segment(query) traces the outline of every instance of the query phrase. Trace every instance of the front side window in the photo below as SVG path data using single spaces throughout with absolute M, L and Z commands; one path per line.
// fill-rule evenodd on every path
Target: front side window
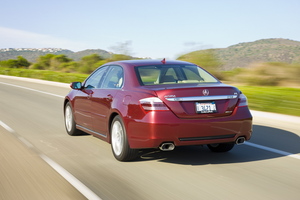
M 100 88 L 100 83 L 102 82 L 100 82 L 107 69 L 107 67 L 101 67 L 98 69 L 92 74 L 90 76 L 86 81 L 84 85 L 84 88 L 89 89 L 95 89 Z
M 154 66 L 140 66 L 136 68 L 136 72 L 139 80 L 140 80 L 142 85 L 152 85 L 169 84 L 173 84 L 196 83 L 215 83 L 219 82 L 218 80 L 201 68 L 195 65 L 158 65 Z

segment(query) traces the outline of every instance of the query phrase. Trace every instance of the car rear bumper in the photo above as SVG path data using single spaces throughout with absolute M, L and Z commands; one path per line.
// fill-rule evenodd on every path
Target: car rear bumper
M 177 117 L 170 111 L 150 112 L 141 120 L 126 120 L 125 125 L 126 126 L 129 144 L 131 148 L 136 148 L 140 149 L 145 148 L 158 148 L 162 143 L 169 142 L 174 143 L 175 146 L 196 145 L 219 143 L 235 142 L 238 137 L 243 137 L 247 140 L 251 139 L 252 129 L 252 117 L 248 107 L 238 107 L 230 116 L 211 119 L 181 119 Z

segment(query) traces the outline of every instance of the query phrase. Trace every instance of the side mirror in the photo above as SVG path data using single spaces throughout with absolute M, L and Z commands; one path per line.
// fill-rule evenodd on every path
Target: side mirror
M 80 90 L 82 87 L 82 83 L 80 82 L 72 82 L 70 85 L 71 88 L 76 90 Z

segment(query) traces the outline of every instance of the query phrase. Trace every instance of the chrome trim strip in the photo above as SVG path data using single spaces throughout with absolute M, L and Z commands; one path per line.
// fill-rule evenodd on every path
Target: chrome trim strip
M 77 125 L 75 126 L 85 130 L 93 133 L 101 136 L 107 138 L 107 135 L 102 134 L 91 130 L 80 125 Z
M 238 97 L 239 96 L 235 94 L 233 95 L 225 95 L 209 96 L 202 96 L 186 97 L 180 97 L 170 98 L 166 98 L 166 100 L 171 101 L 198 101 L 215 100 L 219 100 L 230 99 L 234 99 Z

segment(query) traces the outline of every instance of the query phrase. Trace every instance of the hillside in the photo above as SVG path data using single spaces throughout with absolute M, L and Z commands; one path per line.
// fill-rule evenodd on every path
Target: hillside
M 228 70 L 239 67 L 246 67 L 253 63 L 276 62 L 281 62 L 290 64 L 293 63 L 300 63 L 300 42 L 286 39 L 266 39 L 258 40 L 253 42 L 241 43 L 224 48 L 214 49 L 201 50 L 189 53 L 181 56 L 182 57 L 189 57 L 195 55 L 204 51 L 214 52 L 221 63 L 223 63 L 223 69 Z M 75 61 L 79 61 L 82 57 L 93 54 L 97 54 L 106 59 L 111 57 L 112 53 L 104 50 L 98 49 L 90 49 L 82 51 L 76 52 L 71 51 L 66 49 L 54 48 L 44 48 L 40 49 L 28 48 L 11 48 L 7 49 L 0 49 L 0 60 L 16 59 L 18 56 L 22 56 L 30 62 L 36 62 L 36 60 L 39 56 L 49 54 L 49 53 L 58 55 L 60 54 L 64 54 Z
M 229 70 L 238 67 L 246 67 L 253 63 L 276 62 L 282 62 L 291 64 L 292 63 L 300 63 L 300 42 L 286 39 L 263 39 L 252 42 L 242 43 L 227 47 L 228 48 L 213 49 L 218 59 L 224 64 L 222 69 Z M 195 52 L 208 51 L 206 50 L 201 50 Z
M 74 52 L 70 50 L 58 48 L 39 48 L 41 49 L 33 48 L 10 48 L 8 49 L 0 49 L 0 61 L 2 60 L 15 59 L 19 56 L 23 56 L 25 58 L 30 62 L 36 62 L 37 58 L 43 55 L 49 54 L 53 54 L 58 55 L 63 54 L 67 56 L 75 61 L 79 61 L 82 57 L 93 54 L 97 54 L 106 59 L 110 57 L 111 55 L 112 54 L 104 50 L 99 49 L 87 50 L 76 52 Z
M 112 53 L 110 53 L 104 50 L 98 49 L 90 49 L 86 50 L 77 52 L 73 52 L 73 53 L 68 55 L 68 57 L 74 60 L 75 61 L 79 61 L 82 57 L 93 54 L 97 54 L 101 56 L 102 58 L 106 59 L 110 57 L 111 57 Z

